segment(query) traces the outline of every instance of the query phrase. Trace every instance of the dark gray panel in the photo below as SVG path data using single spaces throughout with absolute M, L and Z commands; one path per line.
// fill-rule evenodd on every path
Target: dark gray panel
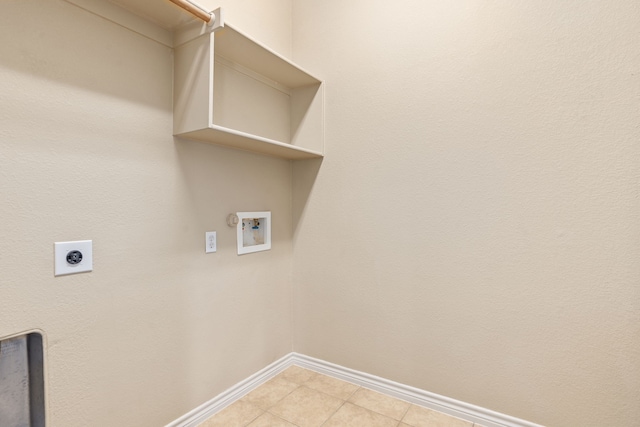
M 44 396 L 43 355 L 42 335 L 33 333 L 0 341 L 0 427 L 45 427 Z

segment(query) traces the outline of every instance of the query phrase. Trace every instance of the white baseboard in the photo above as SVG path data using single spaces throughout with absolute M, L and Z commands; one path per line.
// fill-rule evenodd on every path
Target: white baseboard
M 167 425 L 166 427 L 195 427 L 205 420 L 267 381 L 290 366 L 295 365 L 327 375 L 428 408 L 454 416 L 487 427 L 543 427 L 543 426 L 443 396 L 365 373 L 357 371 L 297 353 L 290 353 L 212 399 Z
M 292 364 L 356 384 L 366 388 L 404 400 L 408 402 L 451 415 L 487 427 L 544 427 L 540 425 L 453 399 L 406 385 L 365 373 L 347 368 L 297 353 L 292 353 Z
M 195 427 L 213 415 L 244 396 L 293 364 L 293 358 L 294 352 L 289 354 L 274 362 L 251 376 L 228 389 L 217 396 L 201 405 L 174 421 L 164 427 Z

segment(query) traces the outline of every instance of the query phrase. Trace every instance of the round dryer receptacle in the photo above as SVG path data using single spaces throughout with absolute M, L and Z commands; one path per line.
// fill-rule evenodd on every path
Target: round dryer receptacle
M 78 264 L 82 261 L 83 257 L 82 253 L 78 250 L 74 250 L 67 253 L 66 260 L 68 264 L 74 265 Z

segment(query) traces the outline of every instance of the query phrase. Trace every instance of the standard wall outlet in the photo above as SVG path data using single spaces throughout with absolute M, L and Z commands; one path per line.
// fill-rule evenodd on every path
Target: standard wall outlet
M 54 245 L 54 251 L 55 265 L 54 272 L 55 276 L 65 275 L 78 273 L 92 271 L 92 240 L 82 240 L 84 241 L 56 242 Z
M 216 232 L 214 231 L 212 232 L 205 232 L 205 252 L 208 253 L 216 252 L 217 250 L 217 239 Z

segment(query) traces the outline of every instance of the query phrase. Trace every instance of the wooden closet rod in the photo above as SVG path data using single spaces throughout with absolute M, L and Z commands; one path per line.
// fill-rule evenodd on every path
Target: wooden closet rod
M 187 0 L 170 0 L 170 1 L 189 12 L 209 24 L 215 18 L 213 14 L 207 11 L 201 7 Z

